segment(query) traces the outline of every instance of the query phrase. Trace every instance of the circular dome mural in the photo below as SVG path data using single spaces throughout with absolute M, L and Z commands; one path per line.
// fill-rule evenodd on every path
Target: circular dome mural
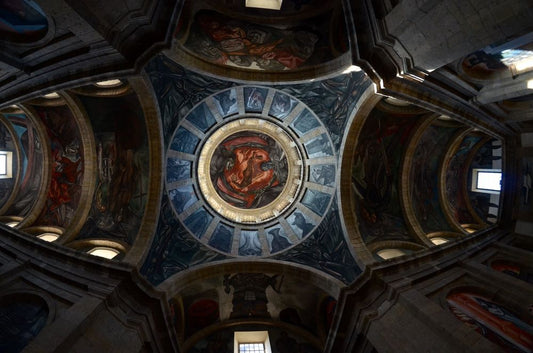
M 277 125 L 262 119 L 244 118 L 225 124 L 209 137 L 202 149 L 198 165 L 198 179 L 201 191 L 209 205 L 227 218 L 237 222 L 248 223 L 260 223 L 274 218 L 285 210 L 293 201 L 301 186 L 302 174 L 302 160 L 300 152 L 292 138 Z
M 278 90 L 261 87 L 246 86 L 232 88 L 207 98 L 192 109 L 175 130 L 167 154 L 166 187 L 174 211 L 183 225 L 198 241 L 220 252 L 235 256 L 267 256 L 281 252 L 301 242 L 321 221 L 332 201 L 335 190 L 336 164 L 332 142 L 326 129 L 313 112 L 300 101 Z

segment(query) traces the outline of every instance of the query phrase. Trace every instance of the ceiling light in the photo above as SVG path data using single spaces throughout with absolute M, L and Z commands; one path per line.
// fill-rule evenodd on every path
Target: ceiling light
M 20 222 L 14 221 L 16 222 L 10 222 L 6 223 L 6 225 L 12 228 L 16 227 Z
M 282 0 L 246 0 L 245 7 L 259 8 L 276 10 L 280 10 L 282 4 Z
M 59 237 L 59 235 L 54 233 L 43 233 L 39 235 L 37 235 L 37 238 L 48 242 L 52 242 L 58 239 Z
M 110 80 L 99 81 L 94 84 L 99 87 L 106 87 L 104 88 L 114 87 L 122 85 L 122 81 L 118 79 L 112 79 Z
M 347 74 L 353 72 L 360 72 L 361 70 L 361 68 L 360 67 L 355 65 L 351 65 L 343 71 L 343 74 Z
M 106 247 L 96 247 L 88 251 L 89 254 L 95 256 L 111 259 L 118 255 L 120 253 L 119 251 L 112 248 Z
M 43 97 L 47 99 L 56 99 L 60 97 L 58 93 L 57 92 L 53 92 L 51 93 L 45 94 Z

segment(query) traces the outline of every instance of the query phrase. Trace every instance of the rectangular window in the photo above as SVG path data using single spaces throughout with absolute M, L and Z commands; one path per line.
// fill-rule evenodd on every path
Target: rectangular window
M 478 192 L 489 193 L 494 193 L 499 194 L 501 187 L 501 183 L 502 175 L 501 170 L 495 169 L 473 169 L 472 182 L 472 191 Z
M 259 342 L 261 343 L 240 343 L 239 346 L 239 353 L 265 353 L 265 347 L 263 342 Z
M 245 5 L 247 7 L 259 8 L 275 10 L 281 10 L 282 0 L 246 0 Z
M 268 334 L 268 331 L 235 331 L 234 334 L 234 353 L 272 353 L 272 351 Z
M 12 152 L 6 151 L 0 151 L 0 179 L 3 179 L 12 178 Z

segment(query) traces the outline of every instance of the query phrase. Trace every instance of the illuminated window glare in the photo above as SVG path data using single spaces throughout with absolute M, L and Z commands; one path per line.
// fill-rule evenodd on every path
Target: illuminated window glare
M 89 254 L 95 256 L 101 257 L 109 259 L 112 259 L 117 256 L 120 252 L 117 250 L 112 248 L 106 247 L 95 247 L 88 251 Z
M 59 235 L 54 233 L 43 233 L 39 235 L 37 235 L 37 239 L 38 238 L 45 241 L 49 242 L 53 242 L 59 238 Z
M 239 346 L 239 353 L 265 353 L 265 347 L 263 342 L 259 343 L 240 343 Z
M 122 81 L 118 79 L 113 79 L 109 80 L 101 81 L 95 83 L 96 86 L 103 87 L 108 87 L 106 88 L 112 87 L 116 87 L 122 85 Z
M 397 249 L 390 248 L 386 249 L 383 249 L 379 250 L 376 254 L 383 259 L 386 260 L 406 255 L 406 252 L 400 249 Z
M 234 353 L 272 353 L 272 351 L 269 338 L 268 331 L 235 331 L 234 334 Z
M 434 237 L 430 239 L 432 243 L 436 245 L 440 245 L 448 242 L 449 240 L 445 238 L 441 237 Z
M 245 6 L 248 7 L 259 8 L 275 10 L 281 10 L 282 0 L 246 0 Z
M 472 191 L 490 193 L 499 193 L 501 189 L 501 184 L 502 174 L 500 170 L 492 169 L 474 169 L 472 177 Z
M 6 151 L 0 151 L 0 179 L 4 179 L 11 178 L 12 176 L 12 152 Z

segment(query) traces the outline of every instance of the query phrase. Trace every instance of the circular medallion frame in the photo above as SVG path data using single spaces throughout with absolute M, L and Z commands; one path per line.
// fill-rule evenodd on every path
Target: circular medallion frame
M 277 89 L 255 86 L 237 86 L 215 93 L 198 103 L 179 122 L 168 144 L 166 159 L 166 190 L 173 210 L 179 221 L 190 235 L 209 248 L 226 255 L 264 257 L 278 254 L 300 243 L 310 235 L 326 215 L 335 195 L 337 175 L 337 159 L 332 141 L 327 130 L 321 121 L 303 102 Z M 270 154 L 266 144 L 277 144 L 287 158 L 287 172 L 279 179 L 285 183 L 281 191 L 265 203 L 252 207 L 229 203 L 227 196 L 218 194 L 216 186 L 218 179 L 212 176 L 211 161 L 223 146 L 226 150 L 225 159 L 214 164 L 218 166 L 213 175 L 229 162 L 229 171 L 234 165 L 236 152 L 232 148 L 238 145 L 230 140 L 244 136 L 255 141 L 255 146 L 267 151 L 260 152 L 276 161 L 276 153 Z M 272 167 L 258 163 L 255 170 L 267 171 Z M 255 140 L 249 136 L 260 137 L 265 141 Z M 229 172 L 225 177 L 230 179 Z
M 218 129 L 208 138 L 201 150 L 198 162 L 198 182 L 201 191 L 208 204 L 221 215 L 226 218 L 239 223 L 252 224 L 264 223 L 280 215 L 295 199 L 302 184 L 303 170 L 301 154 L 295 142 L 280 126 L 266 120 L 254 118 L 244 118 L 229 122 Z M 250 138 L 263 134 L 267 136 L 280 145 L 287 163 L 286 177 L 276 181 L 284 184 L 282 189 L 276 196 L 274 200 L 261 207 L 240 207 L 228 201 L 228 197 L 239 200 L 248 196 L 252 202 L 257 199 L 257 195 L 268 191 L 270 185 L 245 193 L 250 185 L 250 181 L 246 186 L 237 190 L 231 187 L 230 183 L 224 183 L 225 194 L 231 196 L 224 198 L 219 186 L 225 181 L 223 176 L 213 180 L 213 160 L 216 156 L 217 149 L 233 136 L 247 136 L 238 133 L 250 134 Z M 228 171 L 227 163 L 235 164 L 237 158 L 233 155 L 223 161 L 225 171 Z M 257 173 L 267 174 L 271 170 L 261 170 Z M 252 168 L 252 163 L 247 161 L 248 170 Z M 260 150 L 260 147 L 252 147 Z M 258 176 L 254 179 L 258 179 L 262 176 Z M 261 154 L 259 157 L 264 158 Z

